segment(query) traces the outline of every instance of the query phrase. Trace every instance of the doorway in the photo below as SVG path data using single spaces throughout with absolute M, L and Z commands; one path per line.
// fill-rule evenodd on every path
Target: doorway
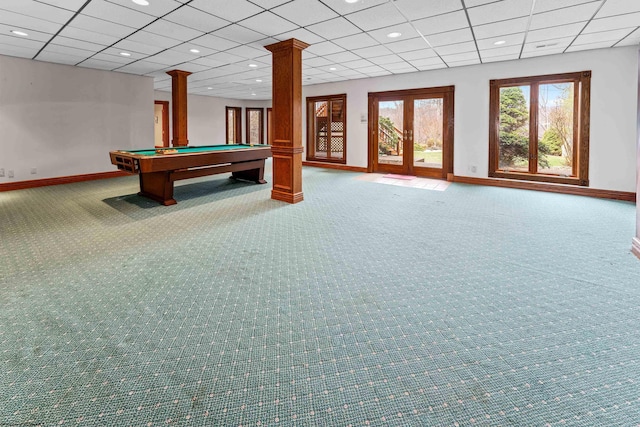
M 169 101 L 155 101 L 154 103 L 154 146 L 159 147 L 169 147 Z
M 448 174 L 453 174 L 453 160 L 454 86 L 385 92 L 369 93 L 369 171 L 372 172 L 429 177 L 446 179 Z

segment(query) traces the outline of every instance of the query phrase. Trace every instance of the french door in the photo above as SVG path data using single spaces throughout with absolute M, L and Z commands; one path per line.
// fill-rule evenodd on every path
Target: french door
M 432 177 L 446 179 L 448 174 L 453 172 L 453 112 L 454 86 L 444 87 L 373 93 L 369 93 L 369 170 L 373 172 Z

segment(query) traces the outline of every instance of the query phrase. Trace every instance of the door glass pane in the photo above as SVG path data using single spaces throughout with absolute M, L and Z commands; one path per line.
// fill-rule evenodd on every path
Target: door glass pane
M 261 128 L 262 114 L 262 110 L 249 110 L 249 135 L 247 135 L 248 143 L 251 144 L 259 144 L 261 141 L 260 134 Z
M 315 103 L 315 157 L 327 158 L 327 149 L 329 133 L 328 132 L 328 101 L 321 101 Z
M 523 86 L 507 87 L 500 88 L 499 145 L 499 169 L 504 170 L 529 172 L 529 120 L 530 98 L 530 86 L 524 84 Z
M 331 106 L 330 137 L 330 158 L 342 159 L 344 156 L 344 122 L 344 104 L 343 100 L 334 100 L 330 102 Z
M 443 156 L 443 98 L 435 98 L 433 99 L 418 99 L 414 100 L 414 111 L 413 130 L 409 132 L 409 140 L 413 139 L 414 163 L 414 167 L 423 167 L 442 168 Z
M 574 137 L 573 133 L 574 117 L 574 82 L 564 82 L 566 83 L 539 84 L 538 133 L 538 173 L 566 176 L 574 176 L 573 169 L 573 159 Z
M 227 144 L 231 144 L 235 143 L 236 139 L 236 117 L 235 110 L 229 108 L 227 111 Z
M 403 143 L 404 103 L 401 99 L 392 101 L 383 101 L 379 102 L 378 109 L 379 114 L 378 121 L 378 164 L 386 164 L 403 165 Z

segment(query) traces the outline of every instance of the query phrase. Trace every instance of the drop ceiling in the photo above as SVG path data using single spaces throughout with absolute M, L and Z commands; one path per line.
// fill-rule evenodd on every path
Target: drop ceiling
M 351 3 L 341 0 L 146 0 L 150 3 L 144 7 L 129 0 L 0 0 L 0 54 L 81 67 L 152 76 L 157 90 L 170 90 L 171 82 L 166 70 L 179 69 L 194 73 L 188 78 L 188 93 L 243 99 L 271 99 L 271 54 L 263 46 L 291 38 L 311 44 L 303 53 L 303 81 L 305 85 L 453 67 L 594 49 L 636 45 L 640 42 L 640 0 L 361 0 Z M 400 33 L 395 39 L 388 37 L 392 33 Z

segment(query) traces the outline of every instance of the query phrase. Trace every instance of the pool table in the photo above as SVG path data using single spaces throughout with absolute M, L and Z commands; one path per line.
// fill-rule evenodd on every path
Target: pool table
M 270 145 L 227 144 L 222 145 L 173 147 L 137 150 L 119 150 L 110 152 L 111 163 L 121 170 L 139 174 L 140 190 L 138 194 L 157 201 L 164 205 L 172 205 L 177 203 L 173 196 L 174 181 L 222 173 L 231 172 L 232 178 L 252 181 L 262 184 L 267 183 L 264 179 L 264 171 L 265 159 L 271 156 L 271 149 Z

